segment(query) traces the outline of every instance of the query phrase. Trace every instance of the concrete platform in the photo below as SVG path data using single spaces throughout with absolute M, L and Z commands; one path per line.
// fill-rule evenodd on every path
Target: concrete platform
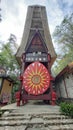
M 2 110 L 6 110 L 6 111 L 2 116 L 1 118 L 0 116 L 0 130 L 73 130 L 73 119 L 72 119 L 69 117 L 65 116 L 60 113 L 60 107 L 58 106 L 52 106 L 44 104 L 42 101 L 30 101 L 24 106 L 17 107 L 16 104 L 16 103 L 9 105 L 7 105 L 1 108 Z
M 53 113 L 57 113 L 55 112 L 59 113 L 59 106 L 53 106 L 46 104 L 45 104 L 41 101 L 29 101 L 28 103 L 23 106 L 22 105 L 19 107 L 16 106 L 16 103 L 10 104 L 0 108 L 2 109 L 0 110 L 16 110 L 20 112 L 18 113 L 22 112 L 20 113 L 29 113 L 27 114 L 32 113 L 30 114 L 37 113 L 48 113 L 46 112 Z

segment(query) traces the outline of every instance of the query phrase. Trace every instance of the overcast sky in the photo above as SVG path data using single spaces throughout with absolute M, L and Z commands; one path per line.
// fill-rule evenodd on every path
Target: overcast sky
M 0 4 L 2 11 L 1 10 L 2 18 L 2 22 L 0 22 L 0 39 L 1 41 L 5 41 L 6 42 L 10 35 L 11 32 L 12 34 L 16 35 L 17 39 L 17 43 L 20 44 L 21 40 L 24 27 L 26 16 L 27 9 L 28 5 L 33 5 L 37 4 L 46 6 L 48 21 L 51 34 L 51 36 L 57 24 L 58 25 L 59 25 L 63 19 L 65 15 L 70 14 L 73 12 L 73 0 L 1 0 L 1 6 Z

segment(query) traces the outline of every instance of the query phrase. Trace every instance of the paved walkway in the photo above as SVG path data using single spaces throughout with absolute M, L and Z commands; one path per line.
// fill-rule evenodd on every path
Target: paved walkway
M 59 110 L 60 109 L 59 106 L 52 106 L 44 104 L 40 101 L 39 102 L 37 101 L 30 101 L 30 102 L 25 105 L 26 106 L 16 107 L 16 104 L 7 105 L 7 106 L 0 108 L 5 110 L 7 110 L 4 114 L 0 119 L 0 130 L 73 130 L 73 119 L 70 119 L 70 118 L 63 115 L 62 116 Z M 10 110 L 10 113 L 7 111 Z
M 27 114 L 31 113 L 32 114 L 37 113 L 41 113 L 45 112 L 43 113 L 52 112 L 50 113 L 54 112 L 52 113 L 56 112 L 55 113 L 57 112 L 58 114 L 59 110 L 59 106 L 53 106 L 45 104 L 41 101 L 29 101 L 28 103 L 23 106 L 18 107 L 17 108 L 16 103 L 8 105 L 5 106 L 0 109 L 5 110 L 14 110 L 18 111 L 22 113 L 27 113 Z

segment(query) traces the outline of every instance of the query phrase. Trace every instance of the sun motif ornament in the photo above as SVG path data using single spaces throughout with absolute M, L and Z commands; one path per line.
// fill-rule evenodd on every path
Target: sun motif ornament
M 35 63 L 30 64 L 26 69 L 23 75 L 23 85 L 26 91 L 30 94 L 34 95 L 38 95 L 42 94 L 49 88 L 50 82 L 50 74 L 49 74 L 47 69 L 46 68 L 42 63 L 38 62 L 33 62 Z

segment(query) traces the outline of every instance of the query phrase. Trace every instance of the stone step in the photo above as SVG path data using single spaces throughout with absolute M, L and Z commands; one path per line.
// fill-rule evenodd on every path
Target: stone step
M 28 125 L 33 125 L 40 124 L 38 125 L 43 124 L 47 126 L 48 125 L 59 125 L 63 124 L 64 125 L 69 124 L 73 124 L 73 119 L 56 119 L 48 120 L 44 120 L 41 118 L 33 118 L 30 120 L 25 119 L 27 120 L 0 120 L 0 126 L 15 126 Z
M 41 113 L 33 114 L 27 114 L 21 113 L 17 112 L 19 113 L 10 113 L 6 116 L 24 116 L 25 115 L 34 116 L 38 115 L 36 116 L 48 115 L 63 115 L 59 113 L 43 113 L 39 114 Z
M 49 128 L 48 126 L 49 130 L 73 130 L 73 124 L 69 125 L 62 125 L 56 126 L 58 125 L 53 126 L 49 126 Z
M 20 127 L 14 126 L 2 126 L 4 127 L 0 127 L 0 130 L 26 130 L 26 126 L 18 126 Z
M 22 120 L 29 119 L 29 120 L 33 118 L 37 118 L 35 117 L 39 118 L 43 118 L 45 120 L 58 119 L 69 119 L 69 117 L 68 116 L 60 115 L 43 115 L 39 116 L 41 115 L 31 116 L 25 116 L 27 115 L 21 116 L 22 115 L 18 116 L 4 116 L 0 117 L 0 120 Z
M 56 117 L 57 118 L 61 118 L 59 117 L 63 118 L 61 117 L 65 118 L 69 118 L 69 117 L 62 115 L 64 114 L 54 113 L 45 113 L 39 114 L 41 113 L 35 114 L 31 114 L 17 113 L 8 113 L 6 116 L 5 114 L 2 116 L 6 117 L 4 116 L 11 117 L 21 117 L 19 116 L 24 117 L 28 117 L 26 118 L 35 117 L 39 117 L 43 118 L 41 117 L 48 118 L 46 117 L 52 118 L 50 117 L 54 118 Z
M 73 130 L 73 119 L 70 118 L 70 117 L 63 115 L 62 114 L 53 112 L 49 113 L 44 113 L 46 112 L 32 114 L 31 112 L 31 114 L 27 113 L 23 113 L 22 111 L 18 112 L 20 111 L 13 111 L 10 113 L 5 112 L 1 118 L 0 116 L 0 130 Z
M 4 116 L 0 118 L 0 122 L 2 120 L 27 120 L 25 119 L 29 120 L 32 118 L 29 116 L 25 117 L 27 116 Z
M 28 130 L 73 130 L 73 125 L 62 125 L 58 126 L 54 125 L 55 126 L 42 127 L 44 128 L 40 127 L 36 128 L 34 127 L 26 129 Z
M 47 114 L 43 115 L 44 114 L 40 115 L 41 114 L 37 115 L 32 115 L 31 118 L 36 118 L 37 117 L 38 118 L 49 119 L 47 120 L 52 119 L 68 119 L 70 117 L 63 115 L 58 115 L 60 114 L 54 115 L 55 114 L 51 115 L 52 114 L 48 115 L 50 114 L 45 115 Z
M 62 120 L 56 119 L 58 120 L 54 119 L 56 120 L 46 120 L 45 119 L 44 124 L 53 125 L 54 125 L 67 124 L 73 124 L 73 119 L 60 119 Z
M 28 126 L 24 125 L 20 126 L 6 126 L 0 127 L 0 130 L 73 130 L 73 124 L 69 124 L 71 125 L 61 125 L 57 126 L 59 125 L 49 126 L 46 127 L 41 125 L 40 126 L 36 125 L 38 126 Z

